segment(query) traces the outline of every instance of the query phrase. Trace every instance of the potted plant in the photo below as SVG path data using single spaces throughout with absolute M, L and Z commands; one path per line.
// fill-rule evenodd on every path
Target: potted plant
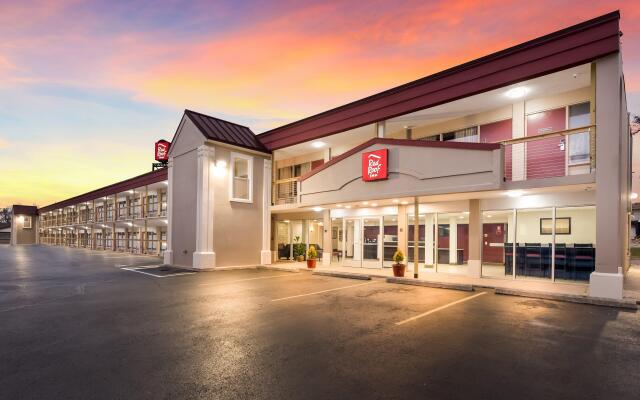
M 393 257 L 394 264 L 392 265 L 393 271 L 395 277 L 404 277 L 405 271 L 406 266 L 402 263 L 404 260 L 404 255 L 402 251 L 398 249 L 394 254 Z
M 312 269 L 316 268 L 316 263 L 318 254 L 317 253 L 315 246 L 311 245 L 307 253 L 307 258 L 306 263 L 307 261 L 307 268 Z
M 293 251 L 294 260 L 301 262 L 304 261 L 305 245 L 305 244 L 300 242 L 300 236 L 295 236 L 294 238 Z

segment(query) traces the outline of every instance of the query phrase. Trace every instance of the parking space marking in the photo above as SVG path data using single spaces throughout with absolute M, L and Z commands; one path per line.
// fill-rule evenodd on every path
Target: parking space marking
M 372 281 L 368 282 L 354 285 L 350 285 L 336 288 L 319 291 L 308 293 L 290 296 L 282 298 L 270 300 L 273 302 L 281 301 L 296 298 L 314 295 L 328 292 L 351 288 L 361 286 L 368 285 L 374 283 L 376 283 L 376 281 Z
M 458 304 L 464 302 L 468 301 L 480 296 L 487 294 L 487 292 L 480 292 L 480 293 L 470 296 L 464 298 L 444 305 L 423 313 L 395 323 L 395 325 L 402 325 L 409 322 L 413 321 L 426 316 L 442 310 Z
M 162 278 L 178 276 L 196 274 L 196 272 L 186 272 L 176 273 L 165 275 L 159 275 L 143 271 L 141 270 L 152 268 L 156 268 L 159 266 L 143 266 L 139 267 L 128 267 L 122 268 L 120 269 L 125 270 L 151 276 L 158 278 Z
M 226 284 L 230 284 L 238 282 L 250 281 L 255 280 L 266 279 L 282 277 L 291 276 L 296 276 L 296 274 L 294 273 L 287 273 L 287 274 L 268 276 L 250 278 L 234 280 L 222 282 L 210 283 L 203 283 L 198 285 L 201 286 L 221 286 Z

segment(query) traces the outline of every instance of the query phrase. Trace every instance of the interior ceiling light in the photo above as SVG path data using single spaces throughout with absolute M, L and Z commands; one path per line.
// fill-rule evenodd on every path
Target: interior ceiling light
M 324 209 L 320 207 L 315 207 L 314 206 L 313 211 L 318 212 L 322 211 Z
M 512 197 L 519 197 L 523 195 L 523 192 L 519 190 L 511 190 L 507 192 L 507 196 Z
M 630 199 L 637 199 L 638 197 L 638 193 L 632 192 L 630 195 Z
M 529 92 L 529 89 L 523 86 L 519 87 L 515 87 L 510 89 L 505 92 L 505 96 L 506 96 L 512 99 L 515 99 L 523 97 Z
M 317 148 L 321 148 L 325 146 L 327 144 L 321 141 L 315 141 L 311 143 L 312 147 Z

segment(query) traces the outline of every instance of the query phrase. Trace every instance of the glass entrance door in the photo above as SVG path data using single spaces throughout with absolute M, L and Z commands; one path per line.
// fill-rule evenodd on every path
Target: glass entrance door
M 362 267 L 362 254 L 361 223 L 361 219 L 358 218 L 344 219 L 344 239 L 343 243 L 344 247 L 343 251 L 344 253 L 344 259 L 343 266 Z
M 363 267 L 368 268 L 382 268 L 382 237 L 381 233 L 382 223 L 382 217 L 365 217 L 363 220 Z
M 353 267 L 378 268 L 382 267 L 383 254 L 382 237 L 382 217 L 366 217 L 362 218 L 344 218 L 344 239 L 343 243 L 344 249 L 344 261 L 341 265 Z

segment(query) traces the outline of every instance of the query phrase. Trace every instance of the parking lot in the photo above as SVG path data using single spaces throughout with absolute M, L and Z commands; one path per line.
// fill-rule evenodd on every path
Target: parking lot
M 636 311 L 497 295 L 490 291 L 467 292 L 392 284 L 379 280 L 363 281 L 272 270 L 253 269 L 190 273 L 157 269 L 160 260 L 154 258 L 40 246 L 0 247 L 0 397 L 4 399 L 51 398 L 155 399 L 200 398 L 232 399 L 353 398 L 520 398 L 637 399 L 640 392 L 640 316 Z

